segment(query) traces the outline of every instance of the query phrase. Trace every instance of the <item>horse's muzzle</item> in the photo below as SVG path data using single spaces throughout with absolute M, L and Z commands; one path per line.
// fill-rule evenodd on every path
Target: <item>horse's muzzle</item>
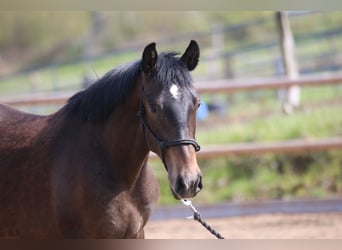
M 203 176 L 199 175 L 196 177 L 198 178 L 193 180 L 188 178 L 179 176 L 177 179 L 175 186 L 172 189 L 173 194 L 176 199 L 186 198 L 190 198 L 195 197 L 197 193 L 201 191 L 203 187 L 202 181 L 202 177 Z
M 180 199 L 192 198 L 203 188 L 202 179 L 202 174 L 197 162 L 195 151 L 193 145 L 184 145 L 180 146 L 170 147 L 165 150 L 164 159 L 164 163 L 166 167 L 168 173 L 168 177 L 171 189 L 175 198 Z

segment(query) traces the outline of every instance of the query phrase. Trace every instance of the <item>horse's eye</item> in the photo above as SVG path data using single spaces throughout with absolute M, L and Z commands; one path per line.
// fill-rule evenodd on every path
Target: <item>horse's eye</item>
M 198 102 L 197 107 L 198 110 L 201 105 L 201 102 Z
M 148 106 L 151 112 L 153 113 L 157 113 L 159 110 L 160 109 L 159 106 L 155 100 L 148 100 Z
M 149 103 L 149 106 L 152 113 L 156 113 L 157 110 L 156 105 L 155 103 Z

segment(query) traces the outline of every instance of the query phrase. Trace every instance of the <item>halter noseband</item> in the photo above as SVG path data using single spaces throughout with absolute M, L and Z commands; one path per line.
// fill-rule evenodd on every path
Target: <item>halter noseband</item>
M 143 105 L 142 99 L 142 95 L 141 93 L 140 107 L 137 115 L 140 119 L 145 130 L 147 130 L 154 140 L 156 141 L 160 148 L 160 151 L 162 155 L 161 157 L 164 164 L 165 164 L 164 159 L 164 149 L 168 147 L 182 145 L 192 145 L 194 148 L 196 152 L 200 151 L 200 146 L 195 140 L 190 138 L 186 139 L 179 139 L 171 141 L 166 141 L 160 140 L 158 136 L 156 135 L 148 124 L 145 118 L 145 109 Z M 142 89 L 142 94 L 143 92 L 143 87 Z

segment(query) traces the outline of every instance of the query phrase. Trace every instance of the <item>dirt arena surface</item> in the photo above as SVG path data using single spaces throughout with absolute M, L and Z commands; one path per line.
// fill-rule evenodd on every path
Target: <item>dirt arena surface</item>
M 275 213 L 277 214 L 265 214 L 240 216 L 232 217 L 203 219 L 223 236 L 227 239 L 342 239 L 342 212 L 330 212 L 328 213 L 311 213 L 289 214 Z M 145 237 L 148 239 L 215 239 L 215 237 L 211 234 L 197 221 L 184 219 L 171 219 L 169 220 L 157 220 L 149 221 L 145 228 Z

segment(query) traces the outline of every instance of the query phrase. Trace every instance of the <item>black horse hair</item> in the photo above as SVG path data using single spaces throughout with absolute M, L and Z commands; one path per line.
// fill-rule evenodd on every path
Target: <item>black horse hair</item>
M 107 119 L 117 107 L 123 103 L 131 92 L 136 83 L 139 76 L 142 72 L 141 67 L 141 59 L 132 63 L 127 64 L 111 70 L 86 89 L 77 93 L 68 100 L 65 109 L 69 114 L 78 114 L 82 121 L 87 121 L 98 122 Z M 179 58 L 177 53 L 172 52 L 170 53 L 163 53 L 159 54 L 156 67 L 151 76 L 156 83 L 164 87 L 168 87 L 172 84 L 176 84 L 180 87 L 190 87 L 192 80 L 187 68 Z

